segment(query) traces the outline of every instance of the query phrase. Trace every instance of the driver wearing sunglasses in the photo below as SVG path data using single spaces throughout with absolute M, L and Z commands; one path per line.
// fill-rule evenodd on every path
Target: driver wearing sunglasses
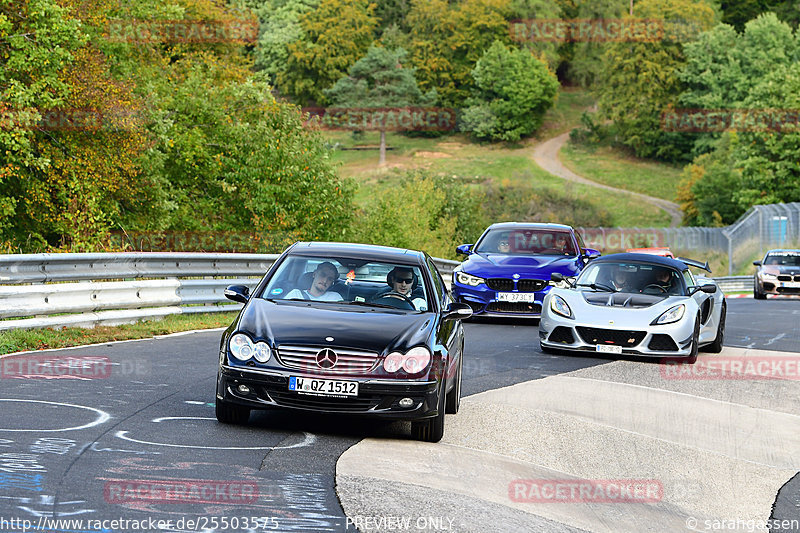
M 391 281 L 392 291 L 402 295 L 409 299 L 417 310 L 422 311 L 427 310 L 427 303 L 424 298 L 418 297 L 413 297 L 412 292 L 414 288 L 414 276 L 411 268 L 395 267 L 392 272 Z

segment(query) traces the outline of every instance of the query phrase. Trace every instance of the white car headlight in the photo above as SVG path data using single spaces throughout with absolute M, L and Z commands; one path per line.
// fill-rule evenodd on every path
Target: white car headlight
M 660 315 L 654 324 L 667 324 L 676 322 L 682 319 L 684 315 L 685 311 L 685 305 L 681 304 L 671 308 Z
M 460 283 L 466 285 L 472 286 L 476 286 L 481 284 L 486 281 L 482 278 L 474 276 L 460 271 L 456 273 L 456 280 Z
M 242 361 L 246 361 L 253 357 L 255 350 L 255 346 L 250 337 L 242 333 L 237 333 L 230 338 L 229 343 L 230 352 L 235 358 Z
M 760 276 L 763 278 L 766 278 L 777 279 L 777 276 L 778 275 L 767 272 L 760 272 Z
M 552 295 L 550 299 L 550 309 L 555 313 L 566 318 L 573 318 L 572 314 L 571 309 L 564 299 L 557 295 Z

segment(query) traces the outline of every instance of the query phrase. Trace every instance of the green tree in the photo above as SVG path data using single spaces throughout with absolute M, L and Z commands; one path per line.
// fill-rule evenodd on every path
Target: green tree
M 800 10 L 796 1 L 792 0 L 734 0 L 732 1 L 722 1 L 720 5 L 722 13 L 722 22 L 732 25 L 739 31 L 743 30 L 747 22 L 766 12 L 772 12 L 777 14 L 781 20 L 790 23 L 796 27 L 800 16 Z
M 687 62 L 680 72 L 680 78 L 684 86 L 679 102 L 681 107 L 707 109 L 735 109 L 743 107 L 754 87 L 772 72 L 783 69 L 797 60 L 797 54 L 800 48 L 796 37 L 789 26 L 770 13 L 761 16 L 747 23 L 743 33 L 739 34 L 729 25 L 721 24 L 702 34 L 698 41 L 685 44 Z M 720 135 L 715 133 L 696 134 L 694 153 L 698 154 L 710 151 L 713 143 Z
M 251 0 L 260 21 L 259 39 L 255 51 L 255 65 L 257 69 L 265 72 L 273 84 L 279 72 L 285 70 L 289 54 L 288 48 L 290 44 L 303 38 L 303 30 L 299 20 L 300 16 L 316 8 L 321 0 L 269 0 L 261 2 Z
M 325 91 L 326 98 L 336 107 L 355 108 L 376 108 L 418 106 L 430 106 L 436 101 L 436 91 L 432 89 L 426 94 L 421 93 L 414 75 L 414 69 L 402 67 L 407 55 L 404 49 L 390 50 L 373 46 L 368 51 L 366 55 L 349 68 L 348 76 L 339 79 L 333 87 Z M 380 150 L 379 165 L 385 165 L 386 145 L 386 129 L 381 129 L 380 134 Z
M 777 121 L 762 131 L 741 131 L 741 149 L 737 154 L 737 159 L 742 169 L 742 184 L 735 196 L 741 206 L 746 209 L 752 205 L 800 201 L 800 126 L 797 119 L 797 111 L 800 107 L 800 62 L 795 62 L 788 66 L 776 69 L 765 76 L 752 91 L 743 104 L 750 109 L 770 109 L 789 112 L 788 118 L 783 113 L 776 115 Z
M 409 29 L 409 55 L 412 65 L 417 69 L 417 77 L 423 90 L 436 89 L 442 105 L 449 107 L 458 107 L 468 97 L 473 86 L 471 72 L 477 61 L 495 40 L 508 43 L 510 38 L 507 18 L 509 14 L 509 0 L 466 0 L 449 4 L 446 0 L 411 0 L 411 7 L 406 18 Z
M 609 45 L 597 87 L 599 109 L 604 117 L 613 121 L 614 129 L 621 143 L 633 150 L 637 156 L 676 160 L 686 156 L 689 142 L 686 135 L 662 131 L 660 121 L 663 112 L 676 105 L 682 89 L 679 73 L 686 61 L 681 40 L 667 37 L 651 42 L 622 42 Z M 682 20 L 705 30 L 714 25 L 715 13 L 712 7 L 704 2 L 696 2 L 688 0 L 643 0 L 634 4 L 634 15 L 639 18 L 647 18 L 663 20 Z
M 11 250 L 14 242 L 26 238 L 25 231 L 19 224 L 19 218 L 25 216 L 24 207 L 19 203 L 26 198 L 21 195 L 32 172 L 43 172 L 50 163 L 46 156 L 36 149 L 37 130 L 34 126 L 43 118 L 39 110 L 65 107 L 71 89 L 61 74 L 75 62 L 75 52 L 85 44 L 87 38 L 79 21 L 70 16 L 69 9 L 62 7 L 55 0 L 31 0 L 24 2 L 12 0 L 0 0 L 0 130 L 0 249 Z M 38 233 L 33 238 L 43 239 Z
M 436 257 L 450 257 L 454 256 L 453 241 L 457 225 L 457 217 L 447 213 L 448 203 L 446 191 L 438 188 L 435 179 L 429 176 L 412 174 L 395 186 L 375 191 L 371 203 L 354 221 L 349 238 L 356 242 L 384 245 L 423 250 Z
M 495 42 L 478 62 L 472 73 L 476 87 L 475 96 L 467 102 L 469 106 L 462 115 L 462 130 L 471 132 L 477 138 L 498 141 L 518 141 L 521 137 L 531 134 L 541 125 L 545 112 L 553 105 L 559 86 L 558 80 L 544 62 L 525 50 L 510 50 L 499 42 Z
M 289 95 L 300 105 L 327 104 L 323 90 L 330 87 L 339 79 L 346 74 L 349 67 L 363 56 L 374 39 L 377 20 L 374 14 L 375 4 L 371 4 L 366 0 L 322 0 L 317 8 L 300 16 L 300 23 L 304 31 L 304 37 L 289 44 L 286 69 L 277 75 L 277 85 L 279 89 Z
M 719 226 L 733 224 L 745 210 L 737 200 L 736 196 L 742 185 L 742 177 L 736 155 L 740 148 L 739 137 L 734 133 L 725 133 L 716 143 L 716 148 L 713 152 L 696 157 L 692 164 L 685 166 L 678 189 L 677 198 L 684 213 L 683 224 L 694 226 Z

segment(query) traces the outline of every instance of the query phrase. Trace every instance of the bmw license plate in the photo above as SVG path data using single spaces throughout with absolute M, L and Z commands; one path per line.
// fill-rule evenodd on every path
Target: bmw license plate
M 289 383 L 288 387 L 290 391 L 294 391 L 300 393 L 329 396 L 358 396 L 358 382 L 320 379 L 314 379 L 291 376 L 289 379 Z
M 506 302 L 535 302 L 535 294 L 531 293 L 517 293 L 501 292 L 497 294 L 497 301 Z
M 596 352 L 604 353 L 621 354 L 622 352 L 622 347 L 614 345 L 596 345 Z

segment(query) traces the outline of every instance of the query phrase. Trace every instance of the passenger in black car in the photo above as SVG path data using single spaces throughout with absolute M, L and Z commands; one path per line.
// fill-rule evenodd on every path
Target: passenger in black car
M 314 273 L 310 288 L 308 290 L 294 289 L 287 294 L 286 299 L 300 299 L 324 301 L 339 301 L 343 300 L 342 295 L 337 292 L 329 290 L 334 284 L 338 278 L 338 269 L 331 263 L 326 261 L 319 264 Z

